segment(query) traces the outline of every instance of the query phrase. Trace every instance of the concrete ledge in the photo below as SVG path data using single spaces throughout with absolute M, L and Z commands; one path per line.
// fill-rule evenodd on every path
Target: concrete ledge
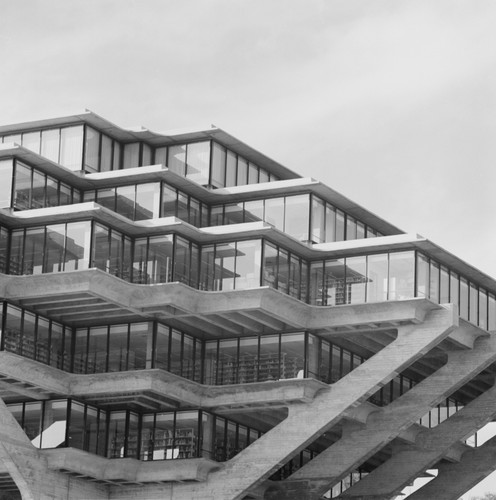
M 142 461 L 130 458 L 114 459 L 105 458 L 74 448 L 42 450 L 40 452 L 47 460 L 49 469 L 87 477 L 102 481 L 116 483 L 137 483 L 183 481 L 205 481 L 209 473 L 221 468 L 223 464 L 204 458 L 152 461 Z

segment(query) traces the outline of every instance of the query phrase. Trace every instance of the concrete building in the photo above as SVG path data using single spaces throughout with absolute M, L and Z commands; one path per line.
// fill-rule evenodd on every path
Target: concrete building
M 0 489 L 22 493 L 22 499 L 127 499 L 208 500 L 257 499 L 390 499 L 431 468 L 439 474 L 410 499 L 456 499 L 496 468 L 496 443 L 491 440 L 478 447 L 473 434 L 496 416 L 494 377 L 496 313 L 496 281 L 421 236 L 407 234 L 316 180 L 299 176 L 218 128 L 167 133 L 123 129 L 89 111 L 77 115 L 0 127 L 0 296 L 1 302 L 0 387 Z

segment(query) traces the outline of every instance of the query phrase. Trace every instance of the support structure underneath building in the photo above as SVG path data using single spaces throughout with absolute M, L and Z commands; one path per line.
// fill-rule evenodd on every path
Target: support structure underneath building
M 312 500 L 325 498 L 384 500 L 393 499 L 417 478 L 428 477 L 432 480 L 407 498 L 456 500 L 496 468 L 494 439 L 477 443 L 477 431 L 495 419 L 496 281 L 420 236 L 408 235 L 317 181 L 302 178 L 217 128 L 174 134 L 124 130 L 90 112 L 74 116 L 0 127 L 0 383 L 0 491 L 25 499 Z

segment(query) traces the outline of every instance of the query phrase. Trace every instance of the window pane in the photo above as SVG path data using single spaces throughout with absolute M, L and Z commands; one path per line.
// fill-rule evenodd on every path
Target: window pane
M 261 257 L 261 240 L 256 240 L 252 241 L 242 241 L 237 243 L 236 260 L 236 268 L 235 289 L 242 289 L 256 287 L 260 287 Z
M 89 258 L 91 229 L 91 223 L 88 221 L 82 221 L 84 222 L 68 223 L 67 226 L 65 256 L 65 263 L 64 270 L 66 271 L 86 269 L 89 267 Z
M 130 186 L 124 186 L 116 188 L 116 212 L 126 217 L 131 220 L 134 220 L 135 199 L 136 193 L 136 188 L 135 184 Z
M 324 274 L 324 266 L 322 260 L 317 262 L 310 262 L 310 276 L 309 303 L 313 305 L 323 305 L 323 300 L 324 282 L 323 278 Z
M 430 267 L 430 283 L 429 298 L 435 302 L 439 304 L 439 283 L 440 273 L 439 264 L 431 260 Z
M 154 367 L 163 369 L 167 370 L 169 366 L 168 360 L 169 346 L 169 327 L 158 323 L 157 328 L 157 333 L 155 345 L 155 362 Z
M 157 164 L 167 165 L 167 147 L 165 146 L 163 147 L 159 147 L 155 149 L 155 152 L 154 163 Z
M 289 279 L 289 254 L 286 250 L 279 248 L 278 265 L 278 281 L 277 288 L 285 293 L 288 293 Z
M 10 253 L 9 270 L 9 274 L 14 274 L 16 275 L 23 274 L 22 266 L 24 247 L 24 230 L 13 230 L 11 234 L 11 244 Z
M 279 197 L 265 200 L 265 221 L 271 224 L 276 228 L 282 231 L 284 230 L 284 197 Z
M 248 170 L 248 184 L 254 184 L 259 182 L 259 176 L 258 167 L 250 162 L 249 161 Z
M 64 250 L 66 245 L 65 238 L 66 228 L 65 224 L 58 224 L 54 225 L 48 225 L 46 228 L 46 245 L 45 272 L 61 272 L 64 268 Z
M 130 143 L 123 146 L 124 149 L 123 154 L 123 169 L 134 168 L 140 166 L 140 160 L 139 156 L 140 150 L 140 143 L 136 142 L 137 143 Z
M 189 242 L 180 237 L 176 237 L 174 267 L 174 272 L 173 277 L 174 281 L 178 281 L 189 285 L 190 259 L 191 254 Z
M 151 165 L 151 148 L 148 144 L 142 143 L 142 157 L 140 165 L 145 165 L 143 166 Z
M 100 171 L 105 172 L 103 171 L 108 171 L 112 170 L 112 149 L 113 143 L 112 139 L 102 133 L 101 142 L 101 158 Z
M 211 184 L 212 186 L 220 188 L 225 186 L 226 166 L 226 149 L 218 144 L 214 142 L 213 144 L 212 157 L 212 167 Z
M 94 224 L 93 245 L 93 250 L 92 255 L 93 261 L 90 267 L 95 267 L 101 269 L 106 272 L 109 272 L 109 258 L 110 252 L 109 229 L 99 224 Z
M 14 207 L 20 210 L 31 209 L 31 199 L 32 191 L 31 193 L 32 177 L 32 169 L 17 161 L 15 166 Z
M 291 196 L 286 197 L 285 214 L 285 232 L 291 236 L 301 241 L 307 241 L 309 237 L 310 196 L 306 194 L 307 195 Z
M 331 242 L 336 241 L 336 212 L 333 206 L 326 203 L 325 206 L 325 242 Z
M 230 290 L 234 289 L 236 243 L 230 244 L 220 244 L 216 245 L 215 262 L 215 276 L 216 282 L 219 278 L 220 282 L 221 290 Z
M 278 252 L 277 248 L 268 242 L 264 242 L 264 251 L 263 274 L 263 286 L 269 286 L 275 288 L 277 287 L 277 262 Z
M 346 258 L 346 281 L 347 285 L 346 296 L 346 303 L 353 304 L 364 303 L 366 299 L 365 291 L 366 292 L 367 275 L 366 268 L 366 256 L 361 256 L 359 257 Z
M 127 370 L 138 370 L 146 368 L 146 358 L 149 324 L 145 322 L 146 323 L 135 323 L 130 325 L 129 349 Z
M 349 240 L 353 240 L 357 238 L 357 231 L 356 220 L 352 217 L 349 215 L 347 215 L 346 220 L 346 239 Z
M 99 155 L 100 133 L 88 126 L 86 126 L 85 153 L 84 169 L 91 172 L 95 172 L 99 171 Z
M 33 169 L 33 177 L 32 194 L 31 205 L 33 209 L 40 208 L 45 208 L 45 194 L 46 176 L 43 174 Z
M 199 288 L 203 290 L 211 290 L 218 289 L 218 285 L 214 284 L 214 265 L 215 245 L 206 245 L 201 247 L 200 281 Z
M 255 200 L 253 201 L 248 201 L 244 203 L 245 216 L 245 222 L 253 222 L 260 221 L 264 220 L 264 200 Z
M 227 151 L 226 173 L 226 177 L 225 186 L 228 187 L 235 186 L 236 184 L 237 173 L 236 171 L 237 159 L 236 154 L 228 150 Z
M 429 261 L 427 257 L 420 253 L 417 253 L 417 297 L 429 297 Z
M 291 254 L 289 264 L 289 289 L 288 291 L 289 295 L 299 299 L 301 291 L 301 266 L 300 259 L 294 255 Z
M 368 256 L 368 270 L 367 301 L 370 302 L 384 301 L 388 299 L 387 294 L 388 272 L 388 254 L 380 254 L 378 255 L 372 255 Z
M 460 316 L 464 319 L 469 320 L 469 290 L 468 283 L 466 279 L 460 277 Z
M 66 127 L 61 129 L 60 146 L 60 164 L 73 171 L 77 171 L 82 169 L 83 132 L 83 125 L 72 127 Z
M 97 203 L 113 211 L 116 211 L 116 193 L 114 188 L 109 188 L 103 189 L 98 190 L 97 195 Z
M 477 324 L 478 320 L 478 296 L 479 294 L 476 285 L 470 282 L 469 291 L 470 298 L 469 309 L 469 319 L 472 323 Z
M 344 213 L 339 210 L 336 210 L 336 234 L 335 241 L 343 241 L 344 239 L 345 222 L 345 218 Z
M 174 189 L 162 183 L 163 194 L 162 195 L 162 217 L 176 216 L 176 205 L 177 191 Z
M 449 302 L 457 306 L 459 306 L 459 279 L 457 274 L 452 272 L 450 272 L 450 298 Z
M 248 171 L 248 162 L 244 159 L 240 157 L 238 157 L 237 170 L 237 185 L 246 185 L 247 183 Z
M 40 228 L 27 229 L 26 233 L 24 253 L 24 257 L 23 274 L 39 274 L 43 272 L 43 256 L 44 250 L 45 228 Z M 60 268 L 56 270 L 60 270 Z
M 389 295 L 388 300 L 400 300 L 412 298 L 414 297 L 414 276 L 415 258 L 413 250 L 406 252 L 398 252 L 390 253 L 389 258 Z
M 191 180 L 201 185 L 208 185 L 209 181 L 210 146 L 210 142 L 201 142 L 199 143 L 188 144 L 187 149 L 187 160 L 186 177 Z
M 486 291 L 480 288 L 479 293 L 479 320 L 478 324 L 481 328 L 486 329 L 487 329 L 487 311 L 488 311 L 487 307 L 487 303 L 488 297 Z
M 303 378 L 305 345 L 305 337 L 304 333 L 295 333 L 293 334 L 283 334 L 281 337 L 281 369 L 279 378 Z
M 186 145 L 180 145 L 178 146 L 170 146 L 168 152 L 168 159 L 167 166 L 169 170 L 185 178 L 186 172 L 186 168 L 185 164 L 186 158 Z
M 160 194 L 160 183 L 156 183 L 140 184 L 136 186 L 136 209 L 135 220 L 142 220 L 154 218 L 159 218 Z
M 335 260 L 329 260 L 325 261 L 324 280 L 324 292 L 323 305 L 340 305 L 345 303 L 345 259 L 337 259 Z
M 107 346 L 108 334 L 108 327 L 93 327 L 89 329 L 88 350 L 87 373 L 101 373 L 107 371 L 107 356 L 108 350 Z
M 108 372 L 122 371 L 126 370 L 128 365 L 128 334 L 129 326 L 127 325 L 111 325 L 109 332 L 109 342 L 108 365 Z
M 40 153 L 41 133 L 40 131 L 35 131 L 37 132 L 25 133 L 22 136 L 22 146 L 38 154 Z
M 57 162 L 59 161 L 59 153 L 60 133 L 60 129 L 54 129 L 52 130 L 43 130 L 41 136 L 41 155 L 47 158 L 52 161 Z
M 0 160 L 0 208 L 11 208 L 11 194 L 13 179 L 13 160 Z
M 171 235 L 165 235 L 163 236 L 149 237 L 149 249 L 147 263 L 147 283 L 151 284 L 156 283 L 164 283 L 172 281 L 172 267 L 173 245 L 173 240 Z M 135 263 L 136 261 L 136 246 L 135 248 Z
M 59 192 L 58 188 L 59 182 L 54 179 L 49 177 L 47 178 L 46 193 L 46 206 L 50 207 L 59 206 Z
M 488 331 L 492 331 L 496 330 L 496 299 L 494 295 L 493 294 L 489 294 L 488 301 Z
M 440 294 L 439 303 L 444 304 L 449 303 L 449 271 L 443 266 L 441 266 L 440 271 Z

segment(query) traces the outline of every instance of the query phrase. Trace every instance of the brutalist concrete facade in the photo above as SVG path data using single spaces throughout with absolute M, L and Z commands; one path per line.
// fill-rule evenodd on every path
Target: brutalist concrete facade
M 0 292 L 1 306 L 0 383 L 0 489 L 30 499 L 309 499 L 326 498 L 391 499 L 431 468 L 438 474 L 411 499 L 456 499 L 494 470 L 495 442 L 478 443 L 476 432 L 496 416 L 493 381 L 496 356 L 496 281 L 421 236 L 407 234 L 319 182 L 296 174 L 217 128 L 166 133 L 123 129 L 89 111 L 76 115 L 0 127 Z

